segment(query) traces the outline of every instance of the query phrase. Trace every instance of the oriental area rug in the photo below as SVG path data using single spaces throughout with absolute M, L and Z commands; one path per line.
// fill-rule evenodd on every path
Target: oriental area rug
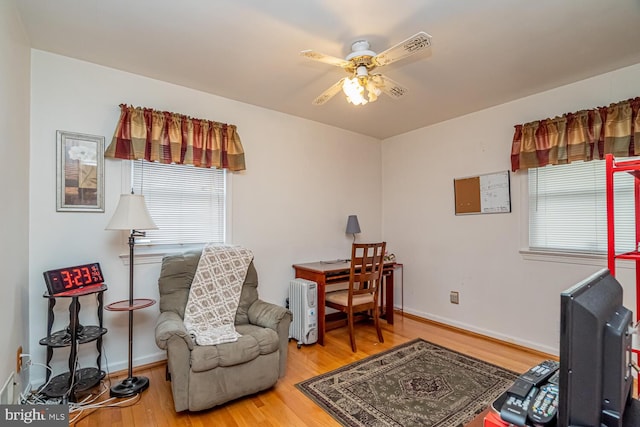
M 299 383 L 295 386 L 344 426 L 428 426 L 449 427 L 463 426 L 479 414 L 508 388 L 519 375 L 513 372 L 417 338 L 412 341 L 332 371 Z

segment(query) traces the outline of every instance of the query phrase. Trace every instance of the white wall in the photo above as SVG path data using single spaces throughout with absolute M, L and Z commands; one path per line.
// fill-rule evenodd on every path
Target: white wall
M 363 239 L 379 239 L 381 235 L 381 142 L 375 139 L 178 86 L 40 51 L 32 50 L 31 146 L 30 191 L 31 199 L 29 271 L 30 279 L 31 346 L 40 362 L 45 361 L 45 351 L 37 342 L 46 334 L 46 301 L 42 297 L 45 287 L 41 272 L 54 268 L 100 261 L 109 289 L 105 294 L 105 304 L 128 298 L 128 270 L 119 256 L 128 251 L 121 233 L 103 230 L 114 210 L 122 187 L 122 160 L 105 160 L 105 213 L 57 213 L 55 209 L 56 147 L 56 129 L 105 136 L 109 144 L 119 116 L 118 104 L 123 103 L 170 111 L 237 125 L 246 153 L 247 172 L 232 175 L 232 243 L 243 245 L 254 251 L 262 299 L 284 305 L 289 280 L 293 277 L 292 263 L 348 257 L 351 240 L 344 232 L 348 214 L 359 214 Z M 159 306 L 135 311 L 134 366 L 165 358 L 154 342 L 154 328 Z M 127 368 L 127 314 L 105 311 L 105 321 L 108 332 L 103 340 L 110 371 Z M 158 298 L 157 283 L 160 264 L 145 264 L 135 267 L 135 297 Z M 95 324 L 95 302 L 84 297 L 80 323 Z M 95 347 L 87 343 L 80 350 L 81 366 L 91 366 L 95 360 Z M 61 303 L 56 308 L 56 330 L 68 322 L 67 304 Z M 53 355 L 57 372 L 66 369 L 67 352 L 59 350 Z M 366 192 L 353 193 L 351 185 L 356 179 L 365 179 L 372 184 Z M 44 371 L 32 373 L 32 381 L 36 383 L 44 377 Z
M 527 247 L 526 171 L 511 174 L 512 213 L 454 216 L 453 179 L 510 169 L 510 154 L 514 125 L 636 97 L 640 92 L 640 64 L 418 130 L 383 141 L 383 235 L 390 249 L 404 265 L 404 308 L 407 312 L 551 353 L 558 353 L 559 329 L 559 292 L 606 265 L 604 258 L 594 260 L 545 257 L 533 260 L 524 259 L 519 250 Z M 635 276 L 626 263 L 617 273 L 625 288 L 625 305 L 635 312 Z M 460 291 L 460 305 L 449 304 L 450 290 Z
M 105 161 L 106 213 L 56 213 L 55 208 L 55 131 L 64 130 L 105 136 L 108 145 L 119 115 L 118 104 L 127 103 L 237 124 L 247 155 L 247 172 L 232 175 L 232 243 L 245 245 L 254 251 L 264 299 L 283 305 L 292 263 L 346 256 L 351 240 L 344 232 L 347 214 L 358 213 L 362 230 L 361 240 L 385 239 L 404 267 L 404 309 L 408 312 L 551 353 L 557 352 L 560 291 L 607 264 L 604 260 L 567 262 L 566 258 L 525 259 L 518 251 L 526 246 L 525 173 L 511 174 L 512 214 L 455 216 L 453 212 L 453 178 L 510 169 L 509 156 L 513 125 L 637 96 L 640 83 L 640 65 L 631 67 L 435 125 L 380 142 L 375 139 L 170 84 L 44 52 L 32 51 L 30 166 L 29 272 L 30 346 L 36 361 L 44 362 L 44 348 L 37 343 L 46 333 L 46 305 L 42 272 L 51 268 L 100 261 L 109 285 L 105 303 L 127 298 L 127 269 L 119 255 L 126 253 L 124 235 L 104 229 L 123 189 L 121 161 Z M 126 368 L 127 315 L 105 311 L 105 351 L 110 371 Z M 135 312 L 135 365 L 164 358 L 152 339 L 158 306 Z M 158 264 L 136 264 L 136 296 L 157 298 Z M 618 271 L 625 288 L 625 305 L 634 309 L 633 269 Z M 372 183 L 368 194 L 354 194 L 349 185 L 364 176 Z M 83 302 L 81 321 L 93 324 L 94 302 Z M 81 347 L 81 364 L 88 367 L 95 358 L 90 345 Z M 53 360 L 58 372 L 66 368 L 66 352 L 57 350 Z M 66 305 L 58 304 L 56 329 L 66 324 Z M 449 290 L 460 290 L 460 305 L 448 304 Z M 45 375 L 42 369 L 31 374 L 35 384 Z M 26 229 L 17 227 L 14 236 L 24 236 Z
M 25 353 L 29 351 L 28 332 L 28 276 L 29 154 L 29 91 L 30 51 L 29 42 L 21 22 L 20 16 L 13 1 L 1 1 L 0 6 L 0 87 L 0 128 L 2 135 L 0 142 L 0 156 L 3 160 L 0 170 L 0 200 L 5 201 L 1 216 L 0 241 L 0 270 L 3 274 L 2 289 L 2 297 L 0 301 L 0 343 L 0 388 L 11 373 L 16 370 L 16 355 L 18 347 L 22 346 Z M 26 384 L 28 368 L 22 372 L 20 382 Z

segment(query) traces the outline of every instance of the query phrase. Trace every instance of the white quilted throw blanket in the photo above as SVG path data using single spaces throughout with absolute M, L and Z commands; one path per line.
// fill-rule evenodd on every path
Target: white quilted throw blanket
M 253 258 L 252 252 L 245 248 L 237 247 L 207 245 L 203 250 L 191 287 L 185 311 L 184 322 L 187 331 L 193 338 L 198 345 L 213 345 L 236 341 L 241 335 L 237 333 L 234 326 L 235 316 L 239 303 L 243 283 L 247 273 L 248 267 Z

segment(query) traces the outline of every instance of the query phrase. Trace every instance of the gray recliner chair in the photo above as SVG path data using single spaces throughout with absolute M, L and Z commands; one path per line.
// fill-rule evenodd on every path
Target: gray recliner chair
M 161 313 L 156 323 L 155 336 L 157 345 L 167 353 L 167 375 L 170 379 L 175 408 L 177 412 L 186 410 L 195 411 L 207 409 L 246 395 L 252 394 L 271 387 L 285 374 L 287 357 L 289 325 L 292 319 L 291 312 L 282 307 L 262 301 L 258 297 L 258 277 L 252 261 L 249 267 L 243 286 L 235 320 L 235 328 L 242 336 L 236 342 L 202 346 L 195 344 L 184 327 L 183 319 L 190 288 L 200 256 L 199 250 L 164 257 L 159 281 L 160 299 L 159 307 Z

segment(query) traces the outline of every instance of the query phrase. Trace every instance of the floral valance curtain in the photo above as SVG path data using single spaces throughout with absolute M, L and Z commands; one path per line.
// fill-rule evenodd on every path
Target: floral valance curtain
M 121 114 L 111 143 L 105 152 L 105 157 L 131 160 L 144 159 L 148 161 L 164 163 L 187 164 L 199 167 L 212 167 L 238 171 L 245 170 L 245 161 L 244 152 L 236 126 L 207 120 L 191 118 L 180 114 L 120 104 Z
M 627 100 L 613 104 L 608 107 L 601 107 L 565 114 L 560 117 L 516 125 L 513 140 L 511 154 L 512 171 L 573 162 L 578 160 L 587 161 L 595 159 L 603 159 L 605 155 L 610 153 L 617 157 L 640 156 L 640 97 Z M 635 141 L 639 141 L 636 146 Z

